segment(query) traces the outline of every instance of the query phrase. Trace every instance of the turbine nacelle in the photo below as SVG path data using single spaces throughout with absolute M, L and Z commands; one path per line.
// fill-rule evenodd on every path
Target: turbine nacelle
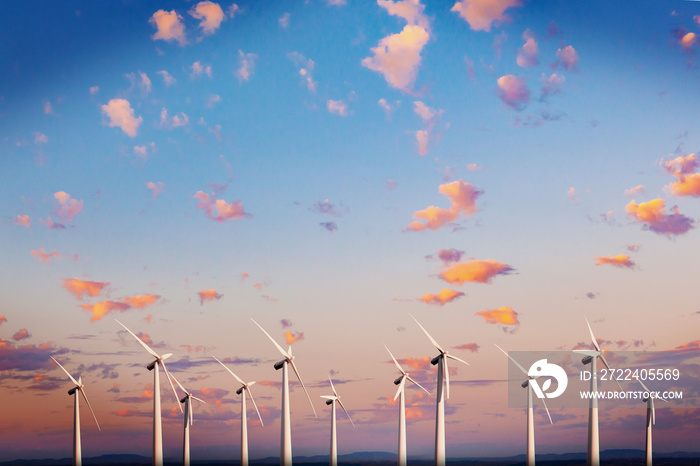
M 279 370 L 283 368 L 285 363 L 287 363 L 287 359 L 282 360 L 274 364 L 274 368 L 275 370 Z
M 593 359 L 593 357 L 591 356 L 587 356 L 583 358 L 581 362 L 583 363 L 581 364 L 587 365 L 591 363 Z
M 440 355 L 435 357 L 432 359 L 431 360 L 431 365 L 436 365 L 439 363 L 443 356 L 442 352 Z
M 396 385 L 402 384 L 401 383 L 402 381 L 406 375 L 403 375 L 395 379 L 393 383 Z

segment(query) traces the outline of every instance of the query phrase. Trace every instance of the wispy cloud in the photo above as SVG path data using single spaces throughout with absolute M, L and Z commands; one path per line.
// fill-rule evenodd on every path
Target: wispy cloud
M 243 204 L 239 201 L 234 201 L 230 204 L 221 199 L 215 199 L 216 193 L 207 194 L 202 191 L 198 191 L 193 197 L 199 200 L 196 209 L 204 210 L 207 217 L 217 222 L 222 222 L 233 219 L 234 220 L 250 217 L 250 214 L 245 212 Z
M 50 264 L 52 258 L 60 259 L 60 254 L 55 250 L 48 254 L 43 248 L 39 248 L 41 249 L 31 251 L 31 255 L 35 257 L 40 260 L 44 264 Z
M 527 68 L 539 65 L 538 54 L 539 54 L 538 45 L 533 34 L 530 30 L 526 30 L 521 37 L 526 41 L 520 49 L 518 49 L 516 62 L 519 67 Z
M 477 189 L 471 184 L 460 180 L 438 186 L 439 192 L 444 195 L 450 200 L 451 204 L 450 208 L 442 208 L 431 206 L 423 210 L 418 211 L 413 214 L 414 220 L 408 225 L 407 230 L 414 231 L 421 231 L 428 229 L 435 231 L 454 221 L 461 215 L 467 218 L 474 214 L 477 210 L 476 205 L 477 198 L 482 195 L 483 191 Z
M 239 50 L 239 67 L 234 73 L 240 82 L 248 81 L 253 74 L 255 69 L 255 63 L 258 57 L 255 53 L 245 53 L 241 50 Z
M 579 59 L 578 53 L 576 51 L 573 46 L 569 45 L 558 49 L 556 53 L 557 60 L 551 64 L 551 67 L 555 68 L 560 65 L 565 69 L 570 71 L 572 70 L 576 70 L 578 65 Z
M 453 301 L 458 298 L 465 295 L 464 293 L 455 290 L 447 289 L 443 289 L 436 294 L 431 293 L 427 293 L 422 296 L 419 300 L 428 304 L 433 304 L 442 306 Z
M 200 305 L 203 305 L 205 301 L 212 301 L 221 299 L 224 296 L 213 289 L 209 289 L 207 290 L 202 290 L 197 293 L 200 299 Z
M 16 219 L 11 223 L 14 225 L 23 226 L 28 229 L 31 228 L 31 218 L 27 215 L 17 215 Z
M 442 261 L 446 265 L 453 262 L 458 262 L 461 258 L 464 253 L 464 251 L 459 250 L 452 248 L 450 249 L 440 249 L 437 253 L 426 256 L 426 260 L 431 260 L 436 258 Z
M 146 183 L 146 187 L 150 190 L 151 190 L 152 196 L 150 197 L 155 198 L 161 195 L 165 190 L 165 183 L 161 182 L 150 182 L 150 181 Z

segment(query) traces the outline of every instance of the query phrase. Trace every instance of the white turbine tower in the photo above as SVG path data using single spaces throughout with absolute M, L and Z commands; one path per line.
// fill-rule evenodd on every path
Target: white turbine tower
M 206 404 L 204 400 L 196 397 L 186 390 L 181 384 L 173 375 L 169 373 L 169 377 L 176 382 L 176 383 L 185 394 L 185 396 L 179 402 L 185 405 L 184 414 L 184 427 L 183 450 L 183 466 L 190 466 L 190 434 L 189 430 L 193 423 L 193 412 L 191 400 L 193 399 Z
M 527 443 L 526 466 L 535 466 L 535 451 L 534 428 L 534 416 L 532 398 L 532 387 L 530 383 L 530 379 L 536 379 L 536 376 L 530 376 L 527 370 L 523 367 L 505 351 L 497 345 L 494 345 L 500 350 L 528 377 L 521 385 L 524 388 L 528 388 L 527 397 L 528 406 L 527 415 Z M 552 420 L 544 399 L 540 399 L 546 411 L 550 421 L 553 424 Z
M 81 444 L 80 425 L 79 400 L 78 393 L 79 391 L 85 400 L 95 420 L 98 430 L 101 430 L 98 422 L 85 393 L 81 377 L 80 376 L 77 382 L 56 359 L 51 356 L 51 358 L 66 374 L 75 385 L 76 386 L 67 392 L 74 397 L 74 415 L 73 438 L 73 466 L 81 466 L 82 462 Z
M 291 421 L 289 399 L 289 384 L 288 367 L 290 364 L 306 394 L 315 416 L 317 416 L 309 395 L 305 387 L 294 362 L 291 345 L 286 352 L 255 320 L 251 319 L 273 343 L 284 357 L 282 361 L 275 363 L 274 368 L 277 370 L 282 369 L 282 389 L 281 412 L 281 450 L 280 461 L 282 466 L 292 466 Z
M 436 410 L 435 458 L 435 462 L 436 466 L 445 466 L 445 454 L 445 392 L 443 389 L 446 384 L 446 390 L 447 398 L 449 398 L 449 371 L 447 365 L 447 359 L 452 359 L 467 365 L 469 365 L 469 363 L 450 354 L 440 346 L 415 318 L 411 316 L 415 322 L 416 322 L 439 352 L 440 354 L 431 360 L 431 365 L 438 365 L 438 370 Z
M 153 466 L 163 466 L 162 435 L 161 412 L 159 373 L 159 366 L 162 365 L 177 401 L 177 405 L 181 411 L 180 400 L 177 394 L 170 378 L 169 373 L 163 361 L 173 355 L 169 353 L 160 356 L 138 337 L 119 321 L 114 319 L 138 341 L 155 360 L 146 366 L 149 371 L 154 370 L 154 383 L 153 381 L 154 392 L 153 413 L 154 411 L 153 424 Z
M 248 447 L 247 424 L 246 401 L 246 397 L 245 393 L 247 392 L 252 401 L 262 426 L 264 426 L 261 416 L 250 390 L 250 387 L 257 382 L 253 381 L 246 383 L 241 379 L 217 358 L 213 356 L 242 386 L 235 392 L 241 396 L 241 459 L 240 466 L 248 466 Z
M 652 424 L 655 424 L 655 414 L 654 397 L 651 397 L 652 393 L 639 379 L 639 382 L 643 388 L 649 395 L 644 401 L 647 405 L 646 432 L 646 443 L 645 462 L 646 466 L 652 466 L 653 462 L 652 453 Z M 668 402 L 665 399 L 659 398 L 661 401 Z
M 330 466 L 337 466 L 337 442 L 336 419 L 336 409 L 335 402 L 337 402 L 345 413 L 353 426 L 354 428 L 354 423 L 345 407 L 340 399 L 340 397 L 337 393 L 329 376 L 329 380 L 334 396 L 320 396 L 328 401 L 325 403 L 332 406 L 331 411 L 331 429 L 330 452 Z
M 599 346 L 588 321 L 584 316 L 587 324 L 592 342 L 596 350 L 573 350 L 574 352 L 586 355 L 582 360 L 583 365 L 591 364 L 590 392 L 589 405 L 588 439 L 587 456 L 587 466 L 599 466 L 600 462 L 599 451 L 598 405 L 598 398 L 593 394 L 597 393 L 597 360 L 599 357 L 609 371 L 610 367 L 603 355 L 604 351 Z M 622 389 L 620 385 L 616 380 L 617 385 Z
M 394 384 L 399 385 L 395 396 L 394 401 L 399 397 L 399 421 L 398 466 L 406 466 L 407 462 L 406 429 L 405 396 L 405 381 L 408 380 L 419 387 L 429 395 L 431 394 L 416 381 L 410 377 L 408 373 L 401 367 L 389 349 L 385 346 L 401 375 L 401 376 L 394 380 Z

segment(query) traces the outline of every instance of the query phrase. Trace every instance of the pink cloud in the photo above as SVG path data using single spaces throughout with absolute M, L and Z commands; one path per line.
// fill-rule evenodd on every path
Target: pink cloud
M 147 182 L 146 185 L 148 189 L 152 191 L 152 198 L 155 198 L 161 195 L 165 190 L 165 183 L 161 182 Z
M 182 21 L 183 18 L 174 10 L 167 12 L 163 10 L 158 10 L 149 20 L 150 24 L 157 28 L 157 32 L 152 37 L 153 40 L 177 41 L 182 46 L 186 45 L 185 27 Z
M 645 190 L 645 186 L 641 185 L 638 185 L 634 187 L 626 190 L 624 192 L 625 197 L 626 196 L 633 196 L 639 194 L 643 194 Z
M 560 93 L 560 90 L 565 81 L 565 77 L 553 73 L 547 78 L 543 73 L 540 80 L 542 84 L 541 91 L 540 101 L 546 101 L 550 96 L 555 95 Z
M 423 210 L 415 212 L 412 216 L 415 220 L 410 223 L 406 230 L 417 231 L 429 229 L 434 231 L 441 228 L 449 223 L 454 221 L 461 215 L 467 218 L 474 214 L 477 210 L 476 205 L 477 198 L 484 193 L 476 188 L 471 184 L 460 180 L 438 186 L 439 192 L 447 197 L 451 203 L 451 207 L 447 209 L 431 206 Z
M 679 40 L 679 44 L 686 52 L 690 53 L 695 45 L 698 41 L 698 38 L 696 34 L 692 32 L 690 32 L 683 35 Z
M 227 220 L 245 218 L 250 217 L 250 214 L 245 212 L 243 204 L 239 201 L 235 201 L 230 204 L 223 200 L 214 198 L 215 194 L 209 195 L 199 190 L 193 197 L 199 200 L 196 208 L 205 211 L 206 216 L 212 220 L 219 222 L 223 222 Z
M 681 156 L 667 162 L 661 161 L 666 171 L 676 177 L 676 182 L 665 187 L 675 196 L 687 196 L 700 197 L 700 173 L 694 172 L 700 165 L 696 154 L 691 154 L 686 156 Z
M 4 314 L 0 314 L 0 325 L 2 325 L 2 324 L 7 322 L 7 319 Z
M 51 218 L 52 217 L 48 217 L 45 220 L 40 218 L 39 222 L 47 227 L 47 228 L 61 230 L 66 228 L 64 224 L 59 223 L 55 223 Z
M 23 226 L 29 229 L 31 224 L 31 218 L 27 215 L 17 215 L 17 219 L 12 222 L 13 225 Z
M 538 55 L 538 45 L 532 33 L 528 29 L 523 33 L 522 37 L 526 42 L 517 52 L 517 57 L 516 62 L 518 66 L 526 68 L 535 66 L 539 64 Z
M 525 82 L 525 78 L 520 78 L 513 75 L 507 75 L 500 77 L 497 81 L 497 92 L 504 105 L 518 111 L 523 110 L 530 100 L 530 91 Z
M 408 25 L 418 25 L 425 29 L 429 29 L 430 27 L 428 18 L 424 13 L 425 6 L 421 4 L 419 0 L 404 0 L 395 2 L 390 0 L 377 0 L 377 4 L 386 10 L 391 15 L 400 17 L 407 21 Z
M 249 274 L 247 272 L 243 272 L 242 274 L 241 272 L 241 281 L 245 281 L 248 277 L 249 279 Z
M 201 1 L 188 12 L 194 18 L 201 20 L 199 26 L 205 35 L 209 35 L 214 34 L 221 24 L 225 19 L 224 13 L 219 4 L 208 1 Z
M 643 224 L 645 228 L 658 234 L 669 235 L 679 235 L 685 233 L 694 227 L 694 220 L 680 213 L 679 209 L 675 205 L 671 210 L 672 214 L 666 214 L 665 209 L 665 201 L 660 198 L 648 202 L 638 204 L 633 200 L 625 207 L 630 217 Z
M 381 39 L 377 47 L 371 49 L 373 55 L 362 60 L 362 65 L 371 70 L 381 73 L 389 85 L 405 92 L 410 92 L 416 79 L 421 62 L 421 51 L 428 41 L 430 36 L 427 30 L 422 26 L 407 24 L 400 33 L 390 35 Z
M 428 152 L 429 136 L 429 132 L 426 130 L 419 130 L 415 132 L 418 149 L 418 153 L 422 156 L 426 156 Z
M 510 18 L 504 13 L 507 8 L 522 6 L 520 0 L 462 0 L 455 3 L 451 10 L 453 12 L 457 12 L 470 26 L 472 30 L 489 32 L 493 24 L 500 24 Z
M 472 352 L 478 352 L 479 346 L 478 344 L 474 343 L 468 343 L 460 345 L 459 345 L 452 348 L 459 350 L 464 350 Z
M 210 290 L 203 290 L 198 292 L 197 294 L 199 295 L 200 301 L 200 305 L 203 305 L 204 301 L 212 301 L 221 299 L 224 295 L 217 292 L 213 289 L 208 289 Z
M 440 249 L 437 253 L 426 256 L 426 259 L 433 259 L 436 254 L 437 258 L 443 262 L 444 264 L 448 264 L 454 262 L 458 262 L 461 258 L 464 252 L 456 249 Z
M 334 114 L 341 116 L 347 116 L 348 112 L 347 103 L 341 100 L 333 100 L 329 99 L 327 102 L 327 109 L 329 113 Z
M 26 328 L 25 328 L 18 331 L 14 334 L 12 338 L 16 341 L 20 341 L 31 337 L 31 335 L 27 330 Z
M 50 253 L 47 253 L 43 248 L 39 248 L 41 249 L 31 251 L 31 255 L 37 258 L 44 264 L 50 264 L 50 260 L 54 257 L 59 260 L 61 254 L 54 250 Z
M 253 53 L 245 53 L 241 50 L 239 50 L 239 54 L 240 64 L 239 68 L 234 73 L 241 83 L 243 81 L 248 81 L 254 72 L 255 66 L 255 62 L 259 56 Z
M 144 119 L 142 117 L 134 118 L 134 112 L 128 100 L 119 98 L 109 100 L 108 104 L 101 106 L 102 111 L 109 119 L 108 126 L 121 128 L 124 133 L 131 137 L 137 136 L 138 128 Z
M 552 64 L 555 68 L 558 65 L 560 65 L 567 70 L 576 70 L 579 60 L 579 56 L 573 46 L 570 45 L 563 48 L 559 48 L 556 53 L 557 59 L 559 59 Z
M 59 204 L 53 209 L 52 213 L 60 218 L 64 222 L 73 221 L 73 217 L 81 211 L 83 207 L 83 200 L 72 199 L 70 195 L 62 191 L 54 193 L 54 196 L 57 200 Z
M 338 226 L 337 225 L 334 221 L 329 221 L 331 222 L 321 222 L 319 225 L 323 228 L 332 233 L 333 232 L 338 230 Z

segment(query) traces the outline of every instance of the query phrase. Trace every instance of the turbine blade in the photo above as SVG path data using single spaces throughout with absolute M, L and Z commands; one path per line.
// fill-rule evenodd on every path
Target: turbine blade
M 643 388 L 646 392 L 650 392 L 650 390 L 645 386 L 641 380 L 642 379 L 638 379 L 638 381 Z
M 339 398 L 336 396 L 327 396 L 323 395 L 319 397 L 326 399 L 333 400 L 335 400 Z
M 263 332 L 270 339 L 285 358 L 291 359 L 291 355 L 280 346 L 256 321 L 251 318 L 251 319 Z
M 330 377 L 330 374 L 329 376 L 329 381 L 333 392 L 336 397 L 338 397 L 338 395 L 333 385 L 332 381 Z
M 81 393 L 87 404 L 89 409 L 92 414 L 98 428 L 101 432 L 101 429 L 98 422 L 95 414 L 84 391 L 84 388 L 80 388 L 79 390 Z
M 446 352 L 442 349 L 442 348 L 433 338 L 417 320 L 413 316 L 409 314 L 414 321 L 416 322 L 426 335 L 434 346 L 442 353 Z
M 584 314 L 584 319 L 585 319 L 589 330 L 592 341 L 595 347 L 598 351 L 602 351 L 601 350 L 594 335 L 591 327 L 587 319 Z
M 604 357 L 602 352 L 601 351 L 600 357 L 602 361 L 608 370 L 612 370 L 607 362 Z M 623 390 L 619 382 L 616 378 L 614 379 L 620 390 L 621 391 Z
M 389 353 L 397 368 L 403 375 L 406 375 L 406 373 L 399 364 L 391 352 L 385 344 L 385 347 Z
M 348 412 L 340 399 L 337 400 L 344 412 L 345 412 L 353 427 L 355 427 L 353 422 Z
M 168 373 L 168 374 L 176 383 L 180 388 L 186 395 L 190 395 L 189 393 L 172 374 L 173 373 Z
M 190 397 L 202 403 L 207 404 L 208 404 L 207 402 L 199 398 L 192 395 L 190 395 Z
M 69 378 L 76 386 L 80 386 L 80 385 L 62 365 L 52 356 L 50 356 L 53 361 L 64 371 Z
M 452 359 L 467 365 L 471 365 L 469 363 L 459 358 L 448 353 L 446 353 L 445 356 L 450 359 Z
M 416 385 L 424 391 L 430 396 L 430 392 L 423 387 L 417 382 L 409 376 L 407 374 L 406 378 L 414 384 Z
M 572 350 L 572 352 L 580 354 L 582 354 L 593 357 L 597 357 L 600 353 L 599 351 L 585 350 Z
M 249 387 L 255 384 L 257 382 L 253 381 L 250 381 L 252 382 L 248 382 L 247 385 L 246 383 L 247 387 Z
M 227 367 L 224 363 L 214 356 L 211 356 L 216 360 L 241 384 L 245 385 L 245 383 L 234 373 Z
M 190 426 L 194 425 L 193 424 L 193 411 L 191 402 L 191 398 L 189 395 L 187 399 L 188 406 L 189 422 Z
M 178 406 L 181 412 L 183 412 L 179 397 L 178 396 L 175 389 L 171 379 L 171 375 L 169 371 L 167 369 L 164 362 L 160 360 L 160 363 L 162 366 L 168 380 L 170 384 L 177 402 L 177 406 Z M 187 394 L 186 390 L 185 393 Z
M 651 396 L 650 398 L 652 414 L 652 424 L 655 425 L 655 411 L 654 400 Z
M 160 359 L 160 356 L 145 343 L 136 335 L 119 321 L 116 319 L 114 320 L 118 323 L 134 337 L 147 351 L 147 352 L 153 356 L 158 359 Z
M 549 411 L 544 399 L 541 399 L 542 404 L 546 411 L 550 421 L 550 424 L 553 424 L 553 422 Z M 528 390 L 532 390 L 530 386 L 528 386 Z
M 447 360 L 443 355 L 441 362 L 443 365 L 443 369 L 445 378 L 446 386 L 446 394 L 448 400 L 449 398 L 450 391 L 449 380 L 449 370 L 447 364 Z
M 528 375 L 528 371 L 516 361 L 504 350 L 494 343 L 494 345 L 510 359 L 525 375 Z
M 401 382 L 400 382 L 396 393 L 394 399 L 395 402 L 403 389 L 404 391 L 405 381 L 407 377 L 408 376 L 404 375 L 401 380 Z
M 296 366 L 293 361 L 289 361 L 289 363 L 294 371 L 302 387 L 306 394 L 310 404 L 314 413 L 315 417 L 318 417 L 312 402 L 309 395 L 296 367 Z
M 244 393 L 241 395 L 245 396 L 245 392 L 247 391 L 254 406 L 257 414 L 261 423 L 261 426 L 264 426 L 264 424 L 257 406 L 252 395 L 252 393 L 249 388 L 245 389 L 244 388 Z

